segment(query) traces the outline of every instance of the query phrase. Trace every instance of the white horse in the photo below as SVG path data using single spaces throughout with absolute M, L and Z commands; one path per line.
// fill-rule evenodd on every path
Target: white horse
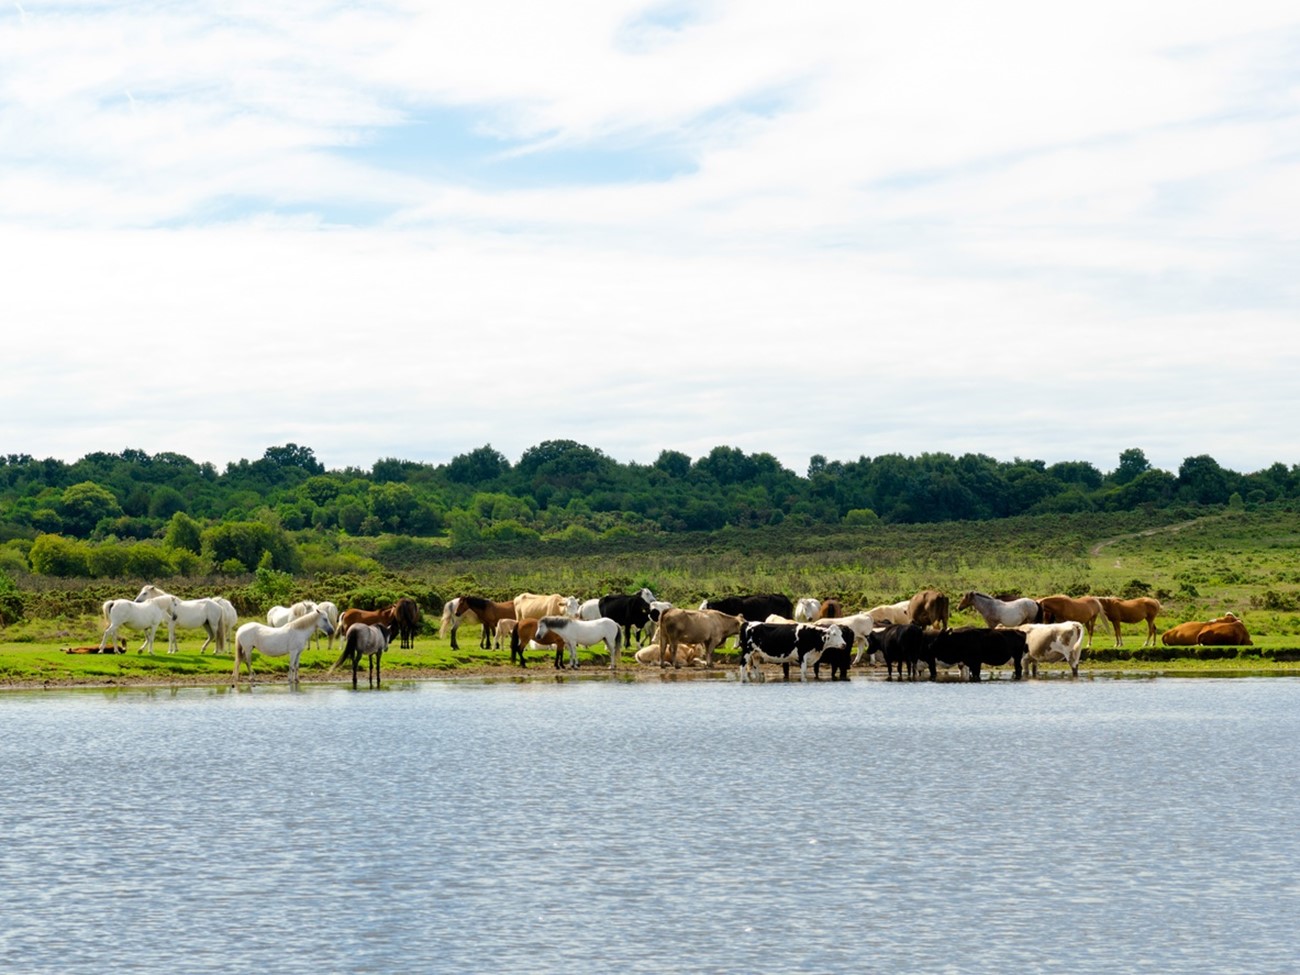
M 214 654 L 226 652 L 226 642 L 234 632 L 238 624 L 238 612 L 230 601 L 224 597 L 212 597 L 222 610 L 222 636 L 214 650 Z M 208 638 L 200 648 L 200 654 L 204 653 L 212 638 Z
M 603 642 L 610 652 L 610 669 L 615 669 L 622 646 L 622 632 L 619 623 L 606 617 L 595 620 L 585 620 L 556 616 L 548 616 L 539 620 L 534 640 L 540 643 L 543 636 L 552 631 L 560 636 L 569 652 L 572 668 L 577 669 L 579 665 L 577 646 L 591 646 Z M 556 666 L 560 666 L 563 651 L 557 651 Z
M 334 631 L 324 612 L 318 610 L 293 620 L 281 627 L 273 627 L 257 622 L 245 623 L 237 629 L 235 642 L 234 683 L 238 684 L 240 662 L 244 662 L 247 666 L 250 684 L 253 678 L 251 659 L 254 648 L 266 656 L 289 656 L 289 681 L 291 685 L 297 685 L 299 660 L 313 633 L 319 631 L 328 635 Z
M 1023 624 L 1036 622 L 1041 614 L 1041 609 L 1037 601 L 1027 597 L 1008 601 L 1004 601 L 977 591 L 970 591 L 964 594 L 957 608 L 957 612 L 972 606 L 990 628 L 1000 625 L 1004 627 L 1015 627 Z
M 816 619 L 821 607 L 821 600 L 811 597 L 805 597 L 795 600 L 793 620 L 797 622 L 810 622 Z
M 315 604 L 316 608 L 324 611 L 331 626 L 337 632 L 340 611 L 336 603 L 326 600 Z M 332 651 L 335 633 L 331 633 L 327 639 L 327 648 Z M 315 633 L 314 638 L 315 649 L 319 649 L 319 633 Z
M 168 622 L 168 654 L 175 653 L 179 650 L 175 629 L 204 629 L 207 637 L 200 649 L 200 654 L 215 639 L 218 652 L 224 652 L 227 634 L 225 627 L 226 617 L 223 607 L 213 598 L 182 600 L 178 599 L 173 619 Z M 138 603 L 151 598 L 171 595 L 154 584 L 143 586 L 134 601 Z
M 138 653 L 148 648 L 148 653 L 153 654 L 153 644 L 157 628 L 165 621 L 170 625 L 174 618 L 176 604 L 180 602 L 175 596 L 165 595 L 148 599 L 140 603 L 126 599 L 109 600 L 103 603 L 101 610 L 106 626 L 100 645 L 101 651 L 112 638 L 115 642 L 119 628 L 125 627 L 143 632 L 145 636 Z
M 349 627 L 343 640 L 344 649 L 341 655 L 329 669 L 328 673 L 332 674 L 339 664 L 351 658 L 353 688 L 357 690 L 359 659 L 364 655 L 368 657 L 368 676 L 370 687 L 380 687 L 380 660 L 389 643 L 389 633 L 382 627 L 370 624 L 354 623 Z
M 267 614 L 267 625 L 274 627 L 280 627 L 293 620 L 307 615 L 315 610 L 317 604 L 305 600 L 296 603 L 289 607 L 278 605 L 272 607 Z

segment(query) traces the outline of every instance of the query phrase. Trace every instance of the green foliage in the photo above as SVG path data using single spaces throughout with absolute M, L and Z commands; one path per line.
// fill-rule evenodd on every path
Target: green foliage
M 264 555 L 268 554 L 274 568 L 287 572 L 294 572 L 298 566 L 298 555 L 292 543 L 284 531 L 260 522 L 241 521 L 222 523 L 206 529 L 202 535 L 202 549 L 204 557 L 214 564 L 223 566 L 233 563 L 240 566 L 240 571 L 251 572 L 256 570 Z
M 29 559 L 33 572 L 42 575 L 62 578 L 79 577 L 87 577 L 91 574 L 89 566 L 89 547 L 82 541 L 66 538 L 60 535 L 47 534 L 38 536 L 29 553 Z
M 171 516 L 164 539 L 165 545 L 172 549 L 185 550 L 197 555 L 202 553 L 202 527 L 198 521 L 181 511 L 177 511 Z
M 293 602 L 294 582 L 293 577 L 288 573 L 263 565 L 256 569 L 254 581 L 249 586 L 250 594 L 262 611 L 276 605 L 286 605 Z
M 79 538 L 88 538 L 101 520 L 122 516 L 123 510 L 113 493 L 100 485 L 90 481 L 68 486 L 63 494 L 59 510 L 65 532 Z
M 0 570 L 0 626 L 10 626 L 22 620 L 24 615 L 24 599 L 16 584 L 6 571 Z

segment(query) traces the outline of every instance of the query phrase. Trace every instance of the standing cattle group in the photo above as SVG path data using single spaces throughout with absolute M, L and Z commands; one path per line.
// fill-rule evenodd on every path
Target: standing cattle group
M 819 679 L 823 663 L 834 680 L 848 680 L 848 670 L 865 656 L 886 666 L 886 680 L 918 680 L 922 663 L 933 681 L 941 669 L 958 667 L 969 680 L 979 681 L 983 668 L 1011 665 L 1016 680 L 1046 664 L 1064 664 L 1077 677 L 1081 653 L 1090 647 L 1097 621 L 1111 623 L 1117 647 L 1123 645 L 1121 624 L 1145 623 L 1145 646 L 1156 644 L 1159 601 L 1151 598 L 1072 597 L 1060 594 L 1040 598 L 1000 598 L 973 589 L 961 595 L 955 611 L 973 610 L 987 625 L 950 628 L 950 598 L 934 588 L 920 591 L 909 599 L 846 615 L 839 599 L 790 598 L 777 593 L 736 595 L 704 600 L 696 610 L 675 607 L 645 588 L 630 594 L 615 593 L 582 601 L 572 595 L 523 593 L 506 602 L 466 593 L 445 602 L 439 631 L 458 651 L 457 630 L 461 624 L 481 624 L 481 649 L 510 645 L 511 661 L 525 667 L 525 649 L 554 651 L 554 667 L 578 667 L 579 647 L 602 645 L 612 670 L 635 639 L 637 662 L 665 667 L 713 666 L 716 651 L 735 638 L 741 682 L 763 680 L 763 663 L 779 663 L 787 680 L 791 665 L 798 666 L 800 680 Z M 299 659 L 307 644 L 324 636 L 331 651 L 337 634 L 343 651 L 329 671 L 350 660 L 356 687 L 361 657 L 368 657 L 371 685 L 379 685 L 380 658 L 392 639 L 400 638 L 402 648 L 412 648 L 421 617 L 416 603 L 407 597 L 379 610 L 340 609 L 332 602 L 302 602 L 270 609 L 266 621 L 239 625 L 234 605 L 220 597 L 184 600 L 148 584 L 131 600 L 110 600 L 103 604 L 104 631 L 100 651 L 126 627 L 145 634 L 140 650 L 151 652 L 157 627 L 167 624 L 169 654 L 177 651 L 176 629 L 203 629 L 207 636 L 199 652 L 224 653 L 233 635 L 236 683 L 242 661 L 252 681 L 252 652 L 288 657 L 290 682 L 297 682 Z M 1230 612 L 1220 619 L 1179 624 L 1160 637 L 1169 646 L 1249 645 L 1251 641 L 1242 621 Z

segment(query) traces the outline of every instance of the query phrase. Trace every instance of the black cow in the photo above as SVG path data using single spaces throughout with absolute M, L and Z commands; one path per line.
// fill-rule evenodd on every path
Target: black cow
M 767 661 L 783 664 L 788 680 L 788 664 L 799 663 L 801 681 L 807 681 L 807 668 L 810 663 L 815 665 L 825 654 L 844 650 L 846 642 L 841 626 L 818 627 L 809 624 L 779 623 L 747 623 L 742 627 L 739 640 L 741 682 L 748 682 L 753 671 L 756 680 L 762 680 L 761 661 Z M 847 655 L 843 663 L 847 677 Z
M 646 626 L 650 620 L 649 608 L 654 599 L 653 594 L 647 589 L 642 589 L 636 594 L 612 594 L 601 597 L 598 602 L 600 616 L 610 618 L 624 628 L 623 646 L 631 646 L 632 628 L 636 628 L 638 632 L 638 647 Z
M 771 615 L 777 615 L 787 619 L 793 618 L 794 612 L 793 604 L 790 598 L 782 594 L 773 593 L 738 596 L 729 596 L 713 600 L 708 600 L 699 608 L 718 610 L 727 614 L 743 616 L 748 622 L 761 622 Z
M 1022 676 L 1022 661 L 1027 649 L 1025 632 L 1012 628 L 993 628 L 962 627 L 955 629 L 923 635 L 923 651 L 921 657 L 929 666 L 932 681 L 937 677 L 936 663 L 941 662 L 948 666 L 958 664 L 968 668 L 970 682 L 979 682 L 981 666 L 1000 666 L 1012 661 L 1014 665 L 1014 679 L 1019 680 Z
M 840 630 L 845 644 L 843 648 L 827 648 L 813 664 L 814 680 L 820 680 L 820 666 L 822 662 L 826 662 L 830 668 L 832 681 L 840 680 L 845 681 L 850 680 L 848 670 L 851 663 L 851 656 L 855 641 L 855 633 L 846 626 L 836 626 Z M 789 663 L 784 663 L 783 667 L 784 677 L 788 680 Z
M 887 668 L 887 680 L 892 680 L 895 663 L 899 680 L 903 680 L 903 668 L 906 664 L 908 681 L 916 681 L 918 674 L 918 663 L 925 651 L 925 630 L 916 624 L 900 624 L 873 631 L 868 637 L 867 648 L 871 654 L 879 653 L 884 657 Z

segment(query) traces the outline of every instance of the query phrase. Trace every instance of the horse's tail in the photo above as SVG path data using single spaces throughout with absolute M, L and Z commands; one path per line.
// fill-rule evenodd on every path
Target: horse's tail
M 332 674 L 335 669 L 351 657 L 356 650 L 356 642 L 359 637 L 359 627 L 349 627 L 343 642 L 344 646 L 340 656 L 328 670 L 327 675 Z
M 439 632 L 439 638 L 445 638 L 451 626 L 457 604 L 457 599 L 452 599 L 447 601 L 444 605 L 441 616 Z
M 513 660 L 514 656 L 521 653 L 521 644 L 517 625 L 510 633 L 510 648 Z

